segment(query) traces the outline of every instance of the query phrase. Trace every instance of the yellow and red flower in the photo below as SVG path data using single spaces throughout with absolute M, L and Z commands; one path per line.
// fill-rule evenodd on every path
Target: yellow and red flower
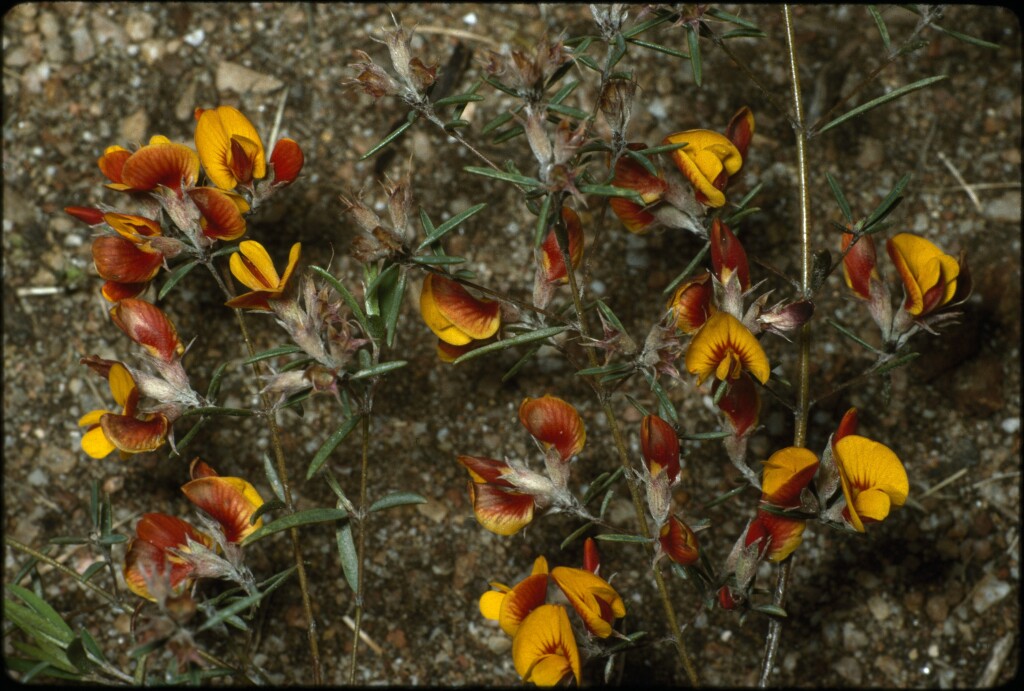
M 658 538 L 661 550 L 665 554 L 673 561 L 683 566 L 695 563 L 699 558 L 699 541 L 693 530 L 684 522 L 676 516 L 670 516 L 660 529 Z
M 100 161 L 101 170 L 113 181 L 108 187 L 122 191 L 151 191 L 163 186 L 174 191 L 180 197 L 184 191 L 194 186 L 198 180 L 200 161 L 195 151 L 183 144 L 174 143 L 162 135 L 154 135 L 147 144 L 125 158 L 120 147 L 109 147 Z
M 737 380 L 743 371 L 747 371 L 764 385 L 770 374 L 770 365 L 763 349 L 757 339 L 738 319 L 726 312 L 716 312 L 708 318 L 706 322 L 692 339 L 685 355 L 685 363 L 688 371 L 697 376 L 699 386 L 711 375 L 722 381 Z
M 294 243 L 290 250 L 288 263 L 282 276 L 278 274 L 266 249 L 259 242 L 246 240 L 239 243 L 238 252 L 232 254 L 229 261 L 231 273 L 241 283 L 252 290 L 229 300 L 225 304 L 230 307 L 266 311 L 272 311 L 268 300 L 281 298 L 296 267 L 301 253 L 301 243 Z
M 153 356 L 164 362 L 171 362 L 175 357 L 184 354 L 184 346 L 179 339 L 175 327 L 163 312 L 153 304 L 136 298 L 128 298 L 120 301 L 111 308 L 110 315 L 113 322 L 133 341 L 142 346 Z
M 580 657 L 566 609 L 560 605 L 545 604 L 536 608 L 526 617 L 512 643 L 512 655 L 516 671 L 524 681 L 533 683 L 538 686 L 554 686 L 561 683 L 571 674 L 579 685 L 581 668 Z
M 519 408 L 519 419 L 528 432 L 547 449 L 555 447 L 562 461 L 566 461 L 581 451 L 585 443 L 586 434 L 583 422 L 574 406 L 559 398 L 548 394 L 536 399 L 525 398 Z
M 455 346 L 464 346 L 475 340 L 483 340 L 492 336 L 497 332 L 501 321 L 500 304 L 495 301 L 478 299 L 471 295 L 462 285 L 450 279 L 434 274 L 428 274 L 424 280 L 420 300 L 420 312 L 426 324 L 442 341 Z
M 156 601 L 157 583 L 164 582 L 169 590 L 162 595 L 176 594 L 189 587 L 195 577 L 194 563 L 174 552 L 189 553 L 190 543 L 203 545 L 208 548 L 212 547 L 214 541 L 182 519 L 160 513 L 149 513 L 143 515 L 136 527 L 136 538 L 130 543 L 125 557 L 124 576 L 126 584 L 133 593 L 150 601 Z
M 727 417 L 737 437 L 742 437 L 747 431 L 752 429 L 757 425 L 760 408 L 760 396 L 749 374 L 743 372 L 740 377 L 731 381 L 727 390 L 718 403 L 718 407 Z
M 695 277 L 687 280 L 679 285 L 669 302 L 667 308 L 671 312 L 677 328 L 684 333 L 692 334 L 702 327 L 709 317 L 716 309 L 712 301 L 713 293 L 713 288 L 710 282 L 711 274 L 705 272 Z
M 865 532 L 865 523 L 881 521 L 889 515 L 892 506 L 903 506 L 909 493 L 909 480 L 903 464 L 893 451 L 883 444 L 855 434 L 846 434 L 833 443 L 833 455 L 846 503 L 843 515 L 858 532 Z
M 270 164 L 273 168 L 274 176 L 273 185 L 278 186 L 284 186 L 289 184 L 297 178 L 304 164 L 304 155 L 300 146 L 293 139 L 283 138 L 276 143 L 270 157 Z
M 626 610 L 622 598 L 605 580 L 587 570 L 567 567 L 556 567 L 551 572 L 550 577 L 559 587 L 583 621 L 588 631 L 599 638 L 606 638 L 611 635 L 613 621 L 626 615 Z
M 568 283 L 568 277 L 565 265 L 553 227 L 548 233 L 540 248 L 540 260 L 545 282 L 551 283 L 559 282 Z M 569 207 L 563 207 L 561 215 L 566 228 L 568 241 L 568 252 L 573 268 L 577 268 L 581 262 L 584 250 L 584 236 L 580 219 L 577 213 Z
M 639 194 L 645 205 L 641 206 L 625 197 L 609 197 L 609 205 L 630 232 L 635 233 L 643 233 L 654 225 L 658 219 L 645 208 L 661 200 L 668 189 L 668 183 L 659 175 L 653 174 L 638 162 L 628 155 L 623 155 L 616 161 L 612 186 L 634 190 Z M 646 149 L 646 143 L 629 143 L 628 148 L 635 151 Z
M 139 415 L 137 411 L 139 392 L 133 377 L 124 365 L 118 362 L 102 361 L 103 367 L 97 371 L 107 370 L 107 376 L 112 396 L 121 409 L 120 413 L 102 409 L 91 411 L 79 419 L 78 424 L 86 429 L 81 441 L 82 449 L 92 458 L 103 459 L 116 449 L 123 455 L 146 452 L 159 448 L 166 440 L 169 429 L 168 419 L 161 413 Z
M 727 285 L 734 274 L 737 278 L 741 289 L 745 292 L 750 286 L 749 265 L 745 251 L 740 242 L 728 227 L 716 217 L 713 221 L 710 233 L 711 256 L 714 274 L 723 285 Z
M 234 190 L 238 185 L 251 186 L 253 179 L 262 179 L 266 174 L 265 153 L 260 135 L 247 117 L 231 106 L 220 106 L 211 110 L 196 109 L 195 145 L 207 175 L 214 185 L 226 191 Z
M 246 233 L 246 222 L 243 214 L 250 210 L 249 204 L 239 195 L 233 192 L 226 192 L 218 188 L 204 186 L 191 189 L 187 193 L 200 213 L 200 224 L 203 234 L 209 238 L 226 241 L 235 240 Z
M 843 265 L 844 279 L 848 287 L 859 297 L 866 300 L 871 300 L 871 280 L 880 280 L 876 266 L 876 252 L 873 238 L 869 235 L 864 235 L 850 248 L 854 237 L 853 233 L 846 232 L 842 234 L 841 250 L 846 253 L 843 259 Z
M 490 458 L 461 455 L 456 460 L 470 472 L 471 481 L 469 485 L 471 502 L 478 522 L 486 529 L 499 535 L 513 535 L 532 521 L 536 504 L 536 496 L 528 491 L 529 487 L 520 488 L 508 478 L 517 477 L 519 473 L 506 462 Z M 538 481 L 536 491 L 542 494 L 550 485 L 546 489 L 543 476 L 536 476 Z
M 495 589 L 484 593 L 479 600 L 479 610 L 485 618 L 497 621 L 504 632 L 510 636 L 515 636 L 526 617 L 535 609 L 546 601 L 548 585 L 548 564 L 544 557 L 540 556 L 535 561 L 530 575 L 511 588 L 499 582 L 490 582 L 491 587 Z
M 819 466 L 819 458 L 808 449 L 799 447 L 788 447 L 774 453 L 764 464 L 761 502 L 777 509 L 798 509 L 801 505 L 800 493 L 811 481 Z M 758 547 L 761 557 L 776 562 L 784 560 L 800 545 L 807 520 L 787 516 L 773 511 L 758 509 L 757 515 L 748 528 L 744 545 L 750 545 L 761 540 Z
M 911 316 L 922 317 L 950 302 L 956 293 L 960 265 L 955 258 L 942 252 L 939 248 L 925 238 L 908 233 L 900 233 L 887 240 L 887 250 L 903 281 L 906 297 L 904 308 Z
M 641 422 L 641 442 L 642 458 L 651 476 L 655 477 L 665 472 L 670 484 L 675 482 L 680 471 L 680 448 L 678 436 L 672 426 L 657 415 L 646 415 Z
M 727 136 L 709 130 L 696 129 L 671 134 L 664 139 L 663 144 L 675 144 L 686 143 L 685 147 L 672 151 L 670 155 L 680 171 L 690 182 L 694 188 L 697 201 L 707 206 L 715 208 L 724 206 L 726 200 L 724 190 L 730 177 L 736 174 L 742 166 L 743 156 L 733 142 Z
M 221 525 L 226 540 L 230 543 L 239 543 L 263 525 L 262 517 L 254 523 L 250 522 L 253 514 L 263 505 L 264 501 L 254 486 L 242 478 L 220 476 L 202 461 L 195 459 L 192 464 L 192 480 L 181 487 L 182 491 L 190 501 Z

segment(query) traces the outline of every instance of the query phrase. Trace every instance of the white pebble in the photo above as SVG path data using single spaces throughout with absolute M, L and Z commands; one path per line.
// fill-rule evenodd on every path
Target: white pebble
M 477 23 L 477 17 L 474 12 L 470 12 L 463 17 L 462 20 L 466 25 L 472 26 Z
M 200 46 L 205 41 L 205 33 L 203 29 L 199 28 L 184 35 L 183 40 L 190 45 L 194 47 Z
M 1004 432 L 1011 434 L 1019 431 L 1020 427 L 1020 418 L 1008 418 L 1002 421 L 1001 426 Z

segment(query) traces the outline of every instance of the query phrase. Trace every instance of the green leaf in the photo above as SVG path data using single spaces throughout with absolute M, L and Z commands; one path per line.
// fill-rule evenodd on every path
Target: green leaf
M 627 39 L 637 35 L 671 19 L 675 15 L 671 13 L 664 13 L 636 25 L 622 32 L 622 35 Z
M 638 39 L 629 39 L 629 43 L 630 43 L 675 57 L 683 59 L 690 59 L 689 55 L 680 51 L 668 47 L 663 45 Z
M 846 220 L 852 224 L 853 218 L 851 209 L 847 200 L 840 188 L 837 181 L 830 174 L 826 172 L 826 178 L 841 211 Z
M 757 25 L 750 21 L 717 8 L 711 7 L 705 11 L 706 14 L 721 20 L 729 22 L 738 26 L 753 30 L 759 30 Z
M 721 439 L 732 435 L 731 433 L 726 431 L 717 431 L 715 432 L 707 432 L 687 434 L 681 434 L 679 435 L 681 439 L 696 441 L 700 441 Z
M 549 100 L 549 104 L 560 104 L 580 85 L 581 81 L 576 79 L 575 81 L 565 83 Z
M 723 503 L 747 490 L 751 486 L 748 484 L 743 484 L 713 499 L 702 506 L 702 511 Z
M 631 371 L 636 367 L 631 363 L 613 363 L 608 365 L 596 367 L 586 368 L 575 372 L 575 376 L 602 376 L 612 374 L 619 374 Z
M 356 300 L 344 285 L 328 271 L 318 266 L 312 265 L 310 269 L 325 279 L 328 283 L 342 298 L 352 311 L 355 317 L 361 326 L 365 334 L 370 334 L 370 329 L 366 317 Z
M 425 236 L 431 236 L 435 231 L 435 227 L 425 210 L 421 208 L 419 214 L 421 225 L 423 227 Z
M 914 352 L 912 352 L 889 361 L 877 368 L 874 372 L 874 374 L 881 374 L 905 365 L 917 358 L 921 354 Z
M 84 583 L 92 579 L 94 576 L 103 571 L 106 565 L 104 562 L 97 561 L 85 569 L 80 575 L 80 581 Z
M 83 628 L 79 633 L 80 639 L 85 652 L 92 661 L 99 665 L 109 664 L 102 650 L 96 641 L 87 630 Z
M 843 335 L 864 347 L 865 348 L 880 355 L 884 354 L 884 352 L 866 342 L 831 318 L 826 318 L 825 321 Z
M 728 40 L 736 38 L 766 38 L 767 34 L 760 30 L 742 29 L 736 29 L 720 35 L 720 39 L 724 40 Z
M 382 301 L 382 316 L 385 322 L 386 336 L 386 343 L 389 348 L 393 346 L 401 306 L 407 286 L 407 270 L 403 266 L 400 271 L 396 285 L 386 293 Z
M 214 371 L 211 377 L 206 396 L 207 400 L 212 401 L 216 399 L 225 370 L 226 372 L 227 363 L 225 362 L 219 365 Z
M 268 595 L 282 585 L 296 568 L 293 566 L 272 579 L 269 585 L 265 585 L 261 591 L 254 594 L 237 600 L 220 610 L 198 627 L 197 631 L 201 632 L 210 629 L 219 624 L 258 603 Z
M 676 426 L 679 422 L 678 413 L 661 386 L 655 377 L 645 370 L 644 374 L 652 391 L 658 400 L 659 404 L 659 415 L 664 418 L 668 419 Z
M 427 503 L 427 499 L 417 493 L 411 492 L 395 492 L 373 502 L 367 511 L 371 513 L 387 509 L 398 506 Z
M 359 588 L 359 563 L 358 554 L 354 540 L 351 522 L 347 520 L 336 529 L 336 541 L 344 577 L 352 592 L 357 593 Z
M 175 269 L 162 286 L 158 292 L 157 300 L 162 300 L 181 279 L 200 263 L 196 259 L 185 263 Z
M 283 484 L 279 477 L 276 469 L 268 454 L 263 454 L 263 464 L 265 476 L 272 490 L 279 501 L 285 502 L 285 494 Z
M 941 26 L 933 23 L 930 26 L 935 29 L 959 40 L 963 42 L 987 49 L 1000 50 L 1002 46 L 953 30 Z
M 610 55 L 608 57 L 605 70 L 609 70 L 617 64 L 625 56 L 627 48 L 625 38 L 621 33 L 616 33 L 613 38 L 613 44 L 611 47 Z
M 516 90 L 504 84 L 498 80 L 490 76 L 483 76 L 484 81 L 493 87 L 509 95 L 518 97 L 518 94 Z
M 903 192 L 912 176 L 909 172 L 901 178 L 887 196 L 863 222 L 859 228 L 865 232 L 869 232 L 871 227 L 890 213 L 898 203 Z
M 584 495 L 582 501 L 585 505 L 595 497 L 615 482 L 622 476 L 624 470 L 621 466 L 611 473 L 604 473 L 595 479 Z
M 691 66 L 695 82 L 698 87 L 702 87 L 702 62 L 699 44 L 699 37 L 698 33 L 692 25 L 686 24 L 686 30 Z
M 640 151 L 627 148 L 623 150 L 624 155 L 628 156 L 644 167 L 647 172 L 653 176 L 658 176 L 658 170 L 650 159 Z
M 446 221 L 436 228 L 416 249 L 417 252 L 421 251 L 431 244 L 435 242 L 466 220 L 486 207 L 487 203 L 480 203 L 462 211 Z
M 538 346 L 528 350 L 519 360 L 502 375 L 501 379 L 501 383 L 505 383 L 517 374 L 520 369 L 539 351 L 540 346 Z
M 508 123 L 508 122 L 514 118 L 514 111 L 507 111 L 500 114 L 485 124 L 480 133 L 486 135 Z
M 128 540 L 127 536 L 119 534 L 108 534 L 100 537 L 96 540 L 97 544 L 107 546 L 124 543 Z
M 924 88 L 947 78 L 946 74 L 926 78 L 904 86 L 855 108 L 838 117 L 819 129 L 815 134 L 821 134 L 852 118 L 876 107 L 892 101 L 914 91 Z
M 302 348 L 293 344 L 288 344 L 266 350 L 259 353 L 243 361 L 242 364 L 247 365 L 264 360 L 284 355 L 288 355 L 299 352 L 302 352 Z
M 422 255 L 412 257 L 410 261 L 417 264 L 424 265 L 441 265 L 441 266 L 465 263 L 467 259 L 463 257 L 439 255 Z
M 546 194 L 538 212 L 533 241 L 534 247 L 539 247 L 545 238 L 548 225 L 548 221 L 551 211 L 552 198 L 550 194 Z
M 710 242 L 705 242 L 704 246 L 683 270 L 680 274 L 675 277 L 663 291 L 664 296 L 674 291 L 682 282 L 688 278 L 695 268 L 699 265 L 710 250 Z
M 346 510 L 337 508 L 315 508 L 294 513 L 280 518 L 270 523 L 265 523 L 263 527 L 247 536 L 242 542 L 243 546 L 250 544 L 270 535 L 292 528 L 344 519 L 350 515 Z
M 496 134 L 492 141 L 493 144 L 500 144 L 508 141 L 525 133 L 525 128 L 521 125 L 515 125 L 515 126 Z
M 306 478 L 308 481 L 323 465 L 329 456 L 334 450 L 352 431 L 360 420 L 360 416 L 353 416 L 343 421 L 341 425 L 325 440 L 313 458 L 307 471 Z
M 646 538 L 642 536 L 626 534 L 599 534 L 594 537 L 597 540 L 612 542 L 639 543 L 649 543 L 653 542 L 653 538 Z
M 564 326 L 556 326 L 525 333 L 506 339 L 487 344 L 466 353 L 455 359 L 452 364 L 457 365 L 468 360 L 493 352 L 519 345 L 547 339 L 561 333 L 568 328 Z
M 874 5 L 868 5 L 867 10 L 871 15 L 877 27 L 886 51 L 891 51 L 891 40 L 884 20 Z
M 6 585 L 7 589 L 25 603 L 34 613 L 38 615 L 45 624 L 42 629 L 57 642 L 65 646 L 75 639 L 73 631 L 54 608 L 32 591 L 16 584 L 12 583 Z
M 471 173 L 483 176 L 533 188 L 541 186 L 541 182 L 535 178 L 484 167 L 466 166 L 464 170 Z
M 471 93 L 465 93 L 448 96 L 440 99 L 433 103 L 434 108 L 452 105 L 465 104 L 476 101 L 481 101 L 485 100 L 483 96 Z
M 587 522 L 567 536 L 560 544 L 559 549 L 563 551 L 591 528 L 595 524 L 592 522 Z
M 379 376 L 401 368 L 406 366 L 409 362 L 402 360 L 397 360 L 378 364 L 358 371 L 350 376 L 350 380 L 357 380 L 375 376 Z
M 754 605 L 750 608 L 755 611 L 760 612 L 775 618 L 785 618 L 788 616 L 785 610 L 780 606 L 768 603 L 764 603 L 766 604 Z
M 574 118 L 581 121 L 585 121 L 590 118 L 590 114 L 580 109 L 560 104 L 552 103 L 547 103 L 547 111 Z
M 362 161 L 372 156 L 387 146 L 400 136 L 415 122 L 418 117 L 417 111 L 411 111 L 406 121 L 400 125 L 383 139 L 361 156 L 359 160 Z
M 595 303 L 597 307 L 608 321 L 621 333 L 627 333 L 625 328 L 617 316 L 609 306 L 600 299 L 596 299 Z
M 578 187 L 581 193 L 607 197 L 622 197 L 627 198 L 641 206 L 646 205 L 642 198 L 636 190 L 609 185 L 582 185 Z

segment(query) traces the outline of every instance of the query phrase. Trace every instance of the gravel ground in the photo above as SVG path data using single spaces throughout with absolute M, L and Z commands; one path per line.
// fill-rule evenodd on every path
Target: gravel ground
M 815 241 L 822 244 L 837 213 L 823 174 L 836 176 L 856 210 L 867 211 L 907 172 L 914 173 L 894 229 L 924 234 L 950 252 L 967 249 L 976 285 L 961 324 L 912 342 L 922 357 L 893 376 L 887 403 L 879 381 L 822 400 L 811 417 L 810 448 L 819 450 L 847 406 L 860 407 L 862 432 L 896 449 L 908 468 L 913 502 L 860 539 L 812 525 L 796 558 L 774 684 L 790 686 L 959 687 L 1005 683 L 1019 673 L 1021 117 L 1021 35 L 1017 16 L 1003 8 L 951 6 L 940 24 L 1003 46 L 996 54 L 929 30 L 928 45 L 883 71 L 862 99 L 938 73 L 949 78 L 814 140 L 810 152 Z M 286 92 L 281 134 L 299 140 L 307 155 L 303 177 L 251 221 L 249 234 L 281 257 L 298 240 L 309 264 L 331 261 L 356 286 L 356 264 L 344 254 L 355 230 L 341 212 L 338 194 L 365 190 L 367 200 L 381 198 L 371 162 L 357 160 L 405 111 L 343 87 L 358 48 L 386 64 L 385 48 L 371 40 L 389 20 L 384 6 L 331 4 L 40 3 L 17 5 L 5 15 L 3 28 L 4 534 L 31 546 L 88 529 L 89 485 L 97 479 L 111 495 L 116 523 L 127 534 L 143 511 L 187 515 L 178 488 L 186 478 L 185 463 L 162 452 L 97 463 L 80 452 L 77 419 L 107 400 L 78 359 L 89 354 L 123 358 L 129 344 L 109 323 L 89 250 L 90 230 L 62 213 L 63 206 L 115 203 L 94 163 L 107 145 L 144 143 L 154 132 L 191 142 L 195 106 L 236 105 L 266 134 Z M 483 532 L 473 517 L 457 453 L 525 457 L 530 447 L 514 416 L 521 398 L 553 392 L 577 405 L 587 425 L 588 443 L 573 474 L 585 479 L 614 466 L 610 436 L 597 403 L 556 353 L 541 356 L 504 385 L 499 377 L 519 356 L 511 351 L 454 368 L 437 363 L 432 338 L 407 299 L 397 351 L 410 366 L 385 381 L 378 396 L 369 484 L 374 494 L 413 489 L 429 503 L 379 515 L 369 525 L 365 631 L 376 647 L 364 646 L 356 680 L 362 684 L 514 684 L 508 638 L 478 614 L 476 602 L 490 580 L 516 582 L 540 553 L 556 563 L 576 564 L 579 552 L 558 553 L 558 544 L 576 525 L 566 517 L 547 517 L 511 539 Z M 797 273 L 795 158 L 792 129 L 771 103 L 788 92 L 780 11 L 769 6 L 727 6 L 760 25 L 769 38 L 731 44 L 770 89 L 756 90 L 722 52 L 705 47 L 703 88 L 696 88 L 689 67 L 647 50 L 629 53 L 641 87 L 631 132 L 637 140 L 695 127 L 721 128 L 741 104 L 752 106 L 758 127 L 738 189 L 765 183 L 743 239 L 749 254 L 790 275 Z M 411 159 L 416 200 L 436 220 L 484 200 L 490 207 L 450 239 L 448 252 L 468 257 L 480 283 L 526 297 L 532 285 L 531 257 L 522 238 L 532 222 L 505 185 L 491 185 L 461 170 L 475 161 L 444 136 L 417 124 L 399 145 L 390 173 Z M 588 216 L 587 288 L 613 306 L 635 338 L 642 338 L 662 307 L 660 292 L 700 246 L 694 239 L 669 233 L 630 236 L 595 204 Z M 590 31 L 584 5 L 393 5 L 405 25 L 418 27 L 413 50 L 444 65 L 459 39 L 480 58 L 488 48 L 528 48 L 544 30 Z M 882 61 L 877 29 L 864 6 L 796 6 L 794 13 L 806 99 L 812 119 Z M 700 608 L 686 582 L 670 582 L 703 683 L 739 687 L 756 682 L 766 618 Z M 306 544 L 328 684 L 346 681 L 353 609 L 330 532 L 313 530 Z M 212 283 L 198 277 L 164 305 L 186 341 L 197 336 L 187 363 L 203 391 L 214 362 L 239 363 L 244 352 Z M 309 682 L 309 664 L 297 588 L 287 586 L 273 596 L 251 655 L 275 684 Z M 75 626 L 87 626 L 111 659 L 128 670 L 129 623 L 52 571 L 44 576 L 45 593 Z M 608 544 L 601 553 L 628 605 L 628 630 L 665 633 L 645 559 L 632 546 Z M 259 467 L 268 434 L 255 424 L 230 422 L 195 444 L 222 473 L 247 475 L 268 495 Z M 674 498 L 688 510 L 731 487 L 735 479 L 717 442 L 685 444 L 685 482 Z M 823 325 L 815 333 L 814 388 L 822 392 L 868 365 L 867 356 Z M 337 408 L 327 403 L 281 419 L 297 476 L 337 420 Z M 626 655 L 624 678 L 637 683 L 680 682 L 670 646 L 661 641 Z M 792 421 L 782 408 L 766 404 L 752 456 L 762 459 L 792 439 Z M 714 525 L 701 544 L 720 561 L 748 516 L 729 505 L 707 513 Z M 816 314 L 867 328 L 868 316 L 833 275 Z M 688 385 L 669 388 L 688 432 L 716 429 L 708 404 Z M 289 564 L 285 540 L 267 541 L 250 551 L 252 570 L 265 577 Z M 350 495 L 358 485 L 357 446 L 350 441 L 331 463 Z M 300 509 L 332 503 L 329 489 L 317 480 L 294 485 Z M 471 139 L 505 102 L 489 94 L 471 116 Z M 886 8 L 894 43 L 911 33 L 915 16 Z M 247 405 L 253 397 L 246 381 L 226 381 L 224 405 Z M 636 449 L 640 416 L 619 396 L 614 401 Z M 61 548 L 56 554 L 80 571 L 96 559 L 85 549 Z M 768 354 L 792 373 L 793 347 L 773 338 Z M 281 343 L 280 332 L 255 319 L 259 348 Z M 5 550 L 5 582 L 25 563 L 20 552 Z M 200 642 L 230 659 L 234 653 L 214 636 Z M 630 506 L 622 499 L 609 510 L 627 522 Z M 581 90 L 574 105 L 588 108 L 594 95 Z M 631 392 L 650 405 L 651 394 L 633 386 Z M 659 41 L 682 41 L 681 33 L 664 32 Z M 471 62 L 463 86 L 481 72 Z

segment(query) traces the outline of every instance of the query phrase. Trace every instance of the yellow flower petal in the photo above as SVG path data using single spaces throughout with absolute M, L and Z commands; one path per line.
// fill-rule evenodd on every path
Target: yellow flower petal
M 844 437 L 834 444 L 834 456 L 851 522 L 859 532 L 864 532 L 863 518 L 880 521 L 888 515 L 889 505 L 876 494 L 883 493 L 892 505 L 900 506 L 904 504 L 909 493 L 909 481 L 904 466 L 894 452 L 882 444 L 858 435 L 851 434 Z
M 110 367 L 109 381 L 111 392 L 115 400 L 122 409 L 126 408 L 130 398 L 136 387 L 135 382 L 128 370 L 120 363 L 116 363 Z
M 559 683 L 570 673 L 574 676 L 576 683 L 580 684 L 580 657 L 565 607 L 557 605 L 542 605 L 533 611 L 523 622 L 513 640 L 512 653 L 516 671 L 526 681 L 541 686 L 552 686 Z
M 800 505 L 800 491 L 809 483 L 817 469 L 819 462 L 818 456 L 808 449 L 800 447 L 788 447 L 774 453 L 764 464 L 762 487 L 762 495 L 764 499 L 778 506 L 789 508 Z
M 236 142 L 251 162 L 253 179 L 262 179 L 266 173 L 265 155 L 262 142 L 256 129 L 246 117 L 236 109 L 229 106 L 221 106 L 215 109 L 204 111 L 198 121 L 195 133 L 195 143 L 202 165 L 211 181 L 220 189 L 233 190 L 239 182 L 233 171 L 233 163 L 237 168 L 237 163 L 233 161 L 232 140 Z
M 232 254 L 229 261 L 232 274 L 239 282 L 253 290 L 276 290 L 280 283 L 280 278 L 267 251 L 260 243 L 250 240 L 239 242 L 239 251 Z
M 738 319 L 725 312 L 717 312 L 710 316 L 691 341 L 685 357 L 686 370 L 698 376 L 698 385 L 702 384 L 707 377 L 714 373 L 717 379 L 738 378 L 741 369 L 747 370 L 764 385 L 770 374 L 770 366 L 763 349 L 756 338 Z
M 956 282 L 960 269 L 956 259 L 943 253 L 938 247 L 926 239 L 910 233 L 899 233 L 887 241 L 887 250 L 902 278 L 907 295 L 905 308 L 909 314 L 919 316 L 950 301 L 956 290 Z M 942 294 L 934 304 L 925 305 L 925 297 L 928 292 L 941 284 Z
M 98 424 L 99 420 L 97 416 L 96 423 L 98 425 L 91 429 L 82 437 L 81 444 L 82 449 L 91 457 L 95 459 L 102 459 L 106 457 L 115 450 L 115 446 L 105 435 L 102 428 Z M 92 413 L 82 418 L 80 422 L 81 425 Z M 94 413 L 107 414 L 107 411 L 93 411 Z
M 624 602 L 612 586 L 598 576 L 585 570 L 565 567 L 557 567 L 551 571 L 551 576 L 584 621 L 586 626 L 595 636 L 607 638 L 612 632 L 611 622 L 624 616 L 626 612 Z

